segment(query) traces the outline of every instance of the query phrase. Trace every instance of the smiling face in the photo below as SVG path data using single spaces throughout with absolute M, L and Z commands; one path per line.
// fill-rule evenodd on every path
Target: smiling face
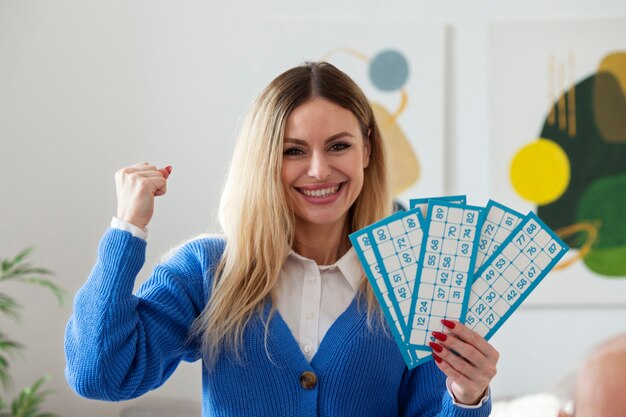
M 283 150 L 282 182 L 290 209 L 295 213 L 296 228 L 313 225 L 342 227 L 345 223 L 350 208 L 359 195 L 363 186 L 364 170 L 368 165 L 370 151 L 369 140 L 364 138 L 356 116 L 350 111 L 328 100 L 316 97 L 295 108 L 287 118 Z

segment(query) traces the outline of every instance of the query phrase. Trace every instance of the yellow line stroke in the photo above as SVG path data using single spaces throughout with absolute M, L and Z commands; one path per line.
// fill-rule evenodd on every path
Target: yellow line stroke
M 597 221 L 581 222 L 576 224 L 564 227 L 557 230 L 555 232 L 561 239 L 565 239 L 574 235 L 580 232 L 587 232 L 587 237 L 584 243 L 578 251 L 576 255 L 566 260 L 562 260 L 554 269 L 565 269 L 578 260 L 584 258 L 590 251 L 598 236 L 598 231 L 601 226 L 601 221 Z
M 364 54 L 354 49 L 346 47 L 339 47 L 334 49 L 333 49 L 326 53 L 321 59 L 323 61 L 328 61 L 335 53 L 340 52 L 344 52 L 366 62 L 369 62 L 369 58 Z

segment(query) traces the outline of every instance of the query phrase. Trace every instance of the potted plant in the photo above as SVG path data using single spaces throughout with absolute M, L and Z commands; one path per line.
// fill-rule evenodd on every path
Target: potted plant
M 51 391 L 42 389 L 42 385 L 49 379 L 48 375 L 41 377 L 30 386 L 23 389 L 9 402 L 6 391 L 13 385 L 9 367 L 11 358 L 18 352 L 23 349 L 22 345 L 11 339 L 0 327 L 0 385 L 3 389 L 0 393 L 0 417 L 59 417 L 54 414 L 40 411 L 41 404 Z M 53 273 L 47 269 L 32 266 L 27 259 L 33 248 L 27 248 L 12 259 L 2 260 L 0 271 L 0 284 L 5 284 L 10 281 L 17 282 L 45 287 L 52 291 L 62 306 L 65 294 L 64 290 L 47 278 Z M 11 318 L 15 320 L 19 319 L 19 312 L 22 307 L 15 299 L 4 292 L 0 292 L 0 314 Z

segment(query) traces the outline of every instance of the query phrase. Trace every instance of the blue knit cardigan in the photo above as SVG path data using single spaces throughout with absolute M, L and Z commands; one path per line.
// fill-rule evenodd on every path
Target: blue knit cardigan
M 268 301 L 262 316 L 253 319 L 245 330 L 243 356 L 239 361 L 228 353 L 222 355 L 210 372 L 203 366 L 203 416 L 426 416 L 487 417 L 492 404 L 488 401 L 476 410 L 454 406 L 445 386 L 445 376 L 431 361 L 412 370 L 407 368 L 393 339 L 382 331 L 368 327 L 364 313 L 354 301 L 329 329 L 312 361 L 308 363 L 279 312 L 272 317 L 266 338 L 263 320 L 271 308 Z M 97 261 L 87 281 L 75 296 L 74 311 L 68 323 L 65 337 L 66 377 L 70 385 L 79 395 L 90 398 L 115 401 L 134 398 L 162 385 L 173 372 L 181 360 L 190 361 L 201 359 L 199 342 L 188 337 L 189 326 L 202 311 L 210 296 L 213 271 L 224 249 L 224 240 L 217 238 L 201 238 L 187 243 L 165 262 L 155 267 L 150 278 L 141 286 L 136 295 L 132 294 L 135 278 L 144 264 L 146 242 L 124 231 L 109 228 L 100 243 Z M 300 382 L 305 371 L 315 374 L 316 383 L 307 385 Z

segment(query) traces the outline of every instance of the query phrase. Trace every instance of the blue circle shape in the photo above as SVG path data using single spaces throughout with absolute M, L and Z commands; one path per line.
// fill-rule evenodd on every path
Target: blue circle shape
M 408 63 L 403 54 L 395 50 L 383 50 L 371 59 L 369 69 L 370 78 L 373 84 L 382 91 L 394 91 L 404 86 L 408 78 L 409 70 Z

